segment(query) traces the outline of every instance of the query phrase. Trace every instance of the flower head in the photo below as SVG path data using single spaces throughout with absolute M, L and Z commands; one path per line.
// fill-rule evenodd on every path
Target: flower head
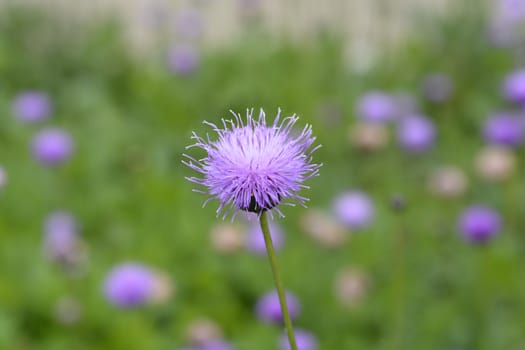
M 373 221 L 375 214 L 375 210 L 373 202 L 366 193 L 358 191 L 349 191 L 343 193 L 336 198 L 334 202 L 333 208 L 335 215 L 341 223 L 350 228 L 357 229 L 362 229 L 368 227 Z
M 525 137 L 525 124 L 520 118 L 511 114 L 501 113 L 500 114 L 496 114 L 487 119 L 484 125 L 483 134 L 486 141 L 492 144 L 512 147 L 519 146 L 523 141 Z
M 48 128 L 50 129 L 45 129 L 37 133 L 33 139 L 32 144 L 32 152 L 37 161 L 44 165 L 51 166 L 57 166 L 68 160 L 73 152 L 73 140 L 67 132 L 61 129 L 55 128 Z
M 411 115 L 402 118 L 398 124 L 397 135 L 398 141 L 401 147 L 407 152 L 416 154 L 425 152 L 433 145 L 436 137 L 436 129 L 432 121 L 427 117 L 420 115 Z
M 26 91 L 16 96 L 12 106 L 12 113 L 20 120 L 29 123 L 33 123 L 41 121 L 47 118 L 52 112 L 53 108 L 52 103 L 48 95 L 39 91 Z
M 461 232 L 466 238 L 474 242 L 478 242 L 482 243 L 487 241 L 494 236 L 499 233 L 502 227 L 502 221 L 500 215 L 495 211 L 488 207 L 479 205 L 477 206 L 472 206 L 464 210 L 460 217 L 458 225 Z
M 199 66 L 200 62 L 200 56 L 198 50 L 193 46 L 185 44 L 181 44 L 171 48 L 167 55 L 167 63 L 169 70 L 178 75 L 185 76 L 192 74 Z
M 105 280 L 104 290 L 107 300 L 118 307 L 128 308 L 138 306 L 150 300 L 153 289 L 154 281 L 154 276 L 150 269 L 138 263 L 127 263 L 119 265 L 112 269 Z
M 233 210 L 233 217 L 240 210 L 258 213 L 273 209 L 282 217 L 282 213 L 276 206 L 280 204 L 294 205 L 298 203 L 304 206 L 306 198 L 297 194 L 302 188 L 309 188 L 302 182 L 317 175 L 320 164 L 312 164 L 312 154 L 319 146 L 311 148 L 315 140 L 310 125 L 306 125 L 300 132 L 295 133 L 292 129 L 298 118 L 294 115 L 281 120 L 279 111 L 272 125 L 267 125 L 264 111 L 261 109 L 258 119 L 252 118 L 253 110 L 248 110 L 246 124 L 239 114 L 233 113 L 235 120 L 222 120 L 222 128 L 212 123 L 206 122 L 217 134 L 217 140 L 212 141 L 209 136 L 205 139 L 193 133 L 192 137 L 196 142 L 192 147 L 197 147 L 206 151 L 207 155 L 199 160 L 187 155 L 183 163 L 204 176 L 203 178 L 191 177 L 187 179 L 207 189 L 203 191 L 198 191 L 209 195 L 208 201 L 216 198 L 220 203 L 216 215 L 223 213 L 223 219 Z
M 397 112 L 397 107 L 394 98 L 390 95 L 380 91 L 371 91 L 361 96 L 357 104 L 357 113 L 360 118 L 366 121 L 373 122 L 386 122 L 395 119 Z
M 525 103 L 525 68 L 521 68 L 508 74 L 505 79 L 503 83 L 503 94 L 509 101 L 519 103 Z

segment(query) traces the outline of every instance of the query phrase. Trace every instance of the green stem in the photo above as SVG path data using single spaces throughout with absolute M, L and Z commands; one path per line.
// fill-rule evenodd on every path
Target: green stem
M 298 350 L 297 347 L 293 328 L 287 305 L 285 291 L 282 283 L 278 266 L 276 256 L 271 237 L 267 217 L 267 212 L 263 211 L 260 217 L 260 224 L 263 234 L 269 259 L 273 274 L 275 284 L 279 298 L 285 326 L 291 348 L 291 350 Z

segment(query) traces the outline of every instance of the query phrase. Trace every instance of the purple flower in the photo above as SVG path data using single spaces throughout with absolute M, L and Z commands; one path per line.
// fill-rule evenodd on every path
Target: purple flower
M 522 38 L 522 30 L 525 23 L 525 0 L 497 0 L 489 24 L 489 37 L 493 44 L 503 47 L 510 47 L 519 43 Z
M 203 23 L 202 16 L 201 12 L 195 9 L 185 9 L 178 13 L 175 18 L 175 30 L 177 34 L 183 38 L 188 39 L 193 39 L 198 37 L 202 34 L 203 28 Z
M 256 254 L 265 256 L 267 254 L 266 247 L 263 234 L 259 224 L 253 223 L 249 228 L 245 238 L 245 245 L 248 250 Z M 275 250 L 278 251 L 281 249 L 284 243 L 284 239 L 281 226 L 273 222 L 269 222 L 270 233 Z
M 389 95 L 379 91 L 371 91 L 362 96 L 357 103 L 357 113 L 359 117 L 365 121 L 372 122 L 386 122 L 395 119 L 397 112 L 396 99 Z
M 437 103 L 444 102 L 449 99 L 453 92 L 454 86 L 452 81 L 450 77 L 443 73 L 433 73 L 426 76 L 423 81 L 422 86 L 422 90 L 423 94 L 429 101 Z
M 497 114 L 487 119 L 484 126 L 483 133 L 486 140 L 488 142 L 495 145 L 512 146 L 518 146 L 523 142 L 525 135 L 525 126 L 523 120 L 510 114 L 500 113 L 502 114 Z
M 498 0 L 496 6 L 495 12 L 501 22 L 502 21 L 509 23 L 514 23 L 525 20 L 525 0 Z
M 296 329 L 294 333 L 295 333 L 296 341 L 298 350 L 318 350 L 318 342 L 315 336 L 311 333 L 307 331 L 300 329 Z M 288 340 L 287 334 L 285 333 L 280 337 L 279 345 L 281 350 L 291 350 Z
M 195 144 L 188 147 L 198 147 L 208 152 L 204 158 L 197 160 L 191 156 L 183 155 L 190 160 L 183 163 L 205 176 L 201 178 L 192 177 L 187 179 L 208 189 L 204 192 L 210 196 L 208 200 L 218 199 L 220 203 L 217 215 L 224 211 L 223 218 L 227 216 L 230 211 L 234 211 L 233 217 L 240 209 L 257 213 L 274 208 L 283 217 L 283 213 L 275 206 L 281 203 L 292 205 L 288 200 L 304 205 L 307 198 L 301 196 L 297 193 L 308 186 L 303 184 L 304 181 L 317 175 L 320 165 L 311 163 L 313 153 L 318 147 L 311 149 L 314 139 L 310 125 L 306 125 L 301 131 L 295 132 L 291 130 L 298 119 L 295 115 L 280 120 L 280 109 L 272 125 L 267 125 L 264 111 L 262 109 L 257 120 L 252 118 L 253 109 L 248 111 L 246 124 L 239 115 L 234 113 L 235 121 L 222 121 L 222 128 L 208 122 L 204 122 L 213 128 L 219 138 L 214 141 L 202 138 L 193 133 L 192 139 L 196 140 Z
M 509 101 L 517 103 L 525 103 L 525 68 L 523 68 L 510 73 L 505 79 L 503 85 L 503 94 Z
M 489 207 L 479 205 L 477 206 L 472 206 L 463 211 L 460 217 L 458 225 L 460 232 L 468 239 L 475 242 L 485 242 L 500 232 L 502 225 L 502 221 L 500 215 Z
M 334 203 L 334 212 L 339 221 L 350 228 L 360 229 L 368 227 L 374 218 L 375 212 L 374 206 L 371 200 L 365 193 L 358 191 L 349 191 L 351 192 L 346 192 L 337 197 Z
M 51 113 L 53 108 L 52 103 L 48 95 L 42 92 L 36 91 L 26 91 L 16 96 L 12 106 L 12 112 L 17 118 L 25 122 L 32 123 L 41 121 L 48 118 Z
M 256 305 L 255 311 L 258 318 L 263 321 L 270 323 L 281 324 L 283 321 L 283 317 L 280 304 L 279 297 L 277 291 L 272 291 L 262 296 Z M 299 315 L 301 307 L 299 302 L 297 298 L 291 292 L 286 292 L 286 300 L 291 320 L 294 319 Z
M 105 295 L 109 302 L 120 307 L 127 308 L 139 306 L 148 301 L 153 291 L 154 285 L 154 275 L 149 269 L 142 265 L 137 263 L 124 263 L 113 268 L 108 275 L 105 281 L 104 288 Z
M 0 166 L 0 190 L 5 187 L 5 186 L 7 182 L 7 173 L 4 168 L 5 167 Z
M 232 345 L 224 341 L 214 341 L 209 343 L 208 343 L 200 347 L 199 346 L 199 350 L 233 350 L 234 348 Z
M 399 122 L 397 132 L 397 138 L 400 145 L 403 149 L 411 153 L 421 153 L 427 151 L 434 143 L 436 132 L 433 122 L 427 117 L 420 115 L 412 115 L 401 118 Z
M 70 213 L 63 211 L 58 211 L 49 215 L 46 220 L 44 226 L 44 247 L 47 254 L 54 259 L 67 260 L 71 255 L 75 253 L 78 243 L 78 234 L 76 221 Z
M 167 60 L 168 66 L 171 71 L 176 74 L 184 76 L 189 75 L 195 71 L 198 67 L 200 63 L 199 53 L 195 47 L 188 45 L 177 45 L 172 48 L 168 53 Z
M 53 166 L 59 165 L 69 159 L 73 151 L 73 141 L 67 132 L 61 129 L 55 128 L 48 129 L 45 129 L 37 133 L 33 139 L 32 144 L 32 152 L 37 161 L 44 165 Z

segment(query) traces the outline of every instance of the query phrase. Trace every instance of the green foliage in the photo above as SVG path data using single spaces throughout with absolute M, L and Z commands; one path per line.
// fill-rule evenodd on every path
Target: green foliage
M 279 258 L 286 286 L 301 298 L 304 312 L 295 324 L 313 332 L 320 340 L 321 350 L 344 349 L 525 349 L 525 300 L 523 214 L 525 187 L 522 172 L 503 184 L 490 184 L 473 175 L 473 157 L 482 144 L 479 127 L 489 113 L 506 107 L 498 92 L 503 76 L 515 67 L 512 52 L 491 48 L 483 36 L 483 23 L 474 20 L 466 26 L 463 18 L 448 19 L 388 53 L 374 69 L 364 75 L 351 72 L 340 39 L 322 35 L 307 44 L 292 43 L 252 32 L 230 47 L 204 51 L 200 69 L 188 77 L 175 76 L 166 69 L 162 55 L 135 56 L 128 52 L 116 22 L 100 23 L 87 29 L 60 22 L 56 17 L 17 10 L 5 16 L 0 26 L 0 162 L 9 174 L 8 184 L 0 194 L 0 349 L 78 350 L 87 349 L 173 349 L 184 344 L 184 329 L 190 320 L 204 316 L 216 320 L 239 350 L 274 350 L 280 329 L 257 322 L 252 310 L 258 297 L 273 287 L 268 262 L 243 252 L 223 257 L 210 246 L 209 231 L 217 222 L 213 203 L 201 210 L 204 197 L 191 192 L 192 185 L 183 179 L 193 173 L 180 163 L 192 130 L 204 133 L 203 120 L 218 121 L 230 112 L 262 107 L 271 115 L 280 107 L 288 114 L 299 113 L 302 123 L 311 122 L 322 146 L 315 159 L 324 163 L 321 176 L 309 182 L 311 206 L 329 210 L 334 197 L 343 190 L 357 187 L 370 193 L 377 206 L 377 220 L 367 232 L 353 234 L 345 245 L 331 250 L 320 246 L 305 235 L 299 223 L 303 208 L 285 208 L 286 245 Z M 424 112 L 434 119 L 439 131 L 438 146 L 425 156 L 410 156 L 402 153 L 394 144 L 377 153 L 363 153 L 348 144 L 348 131 L 355 123 L 355 101 L 361 93 L 375 88 L 414 93 Z M 10 114 L 12 96 L 24 89 L 41 89 L 51 94 L 57 110 L 46 124 L 64 127 L 73 134 L 76 146 L 74 158 L 61 168 L 44 169 L 32 159 L 29 148 L 32 136 L 42 125 L 23 125 Z M 101 287 L 106 273 L 114 264 L 135 259 L 167 272 L 176 282 L 176 295 L 169 303 L 130 311 L 117 310 L 104 300 Z M 46 215 L 57 209 L 71 210 L 82 225 L 82 235 L 88 246 L 89 264 L 80 277 L 67 276 L 42 254 L 42 224 Z M 487 246 L 468 245 L 456 232 L 457 213 L 469 203 L 487 203 L 501 210 L 507 224 L 501 236 Z M 463 198 L 448 201 L 430 196 L 424 184 L 429 172 L 438 164 L 457 164 L 471 175 L 470 189 Z M 334 279 L 338 271 L 349 264 L 367 273 L 372 285 L 362 304 L 353 309 L 343 308 L 334 296 Z M 418 91 L 422 76 L 433 71 L 448 72 L 457 86 L 452 100 L 439 106 L 424 102 Z M 72 296 L 82 304 L 82 317 L 77 324 L 65 326 L 56 321 L 53 308 L 62 296 Z M 391 210 L 390 199 L 399 193 L 406 199 L 407 209 L 400 214 Z M 327 106 L 337 111 L 335 118 L 327 112 Z

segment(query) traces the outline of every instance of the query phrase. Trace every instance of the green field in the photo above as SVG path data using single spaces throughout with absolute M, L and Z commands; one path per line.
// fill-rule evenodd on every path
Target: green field
M 201 209 L 205 196 L 192 192 L 193 185 L 184 178 L 196 174 L 181 163 L 189 143 L 192 130 L 202 135 L 210 130 L 201 122 L 230 118 L 229 109 L 244 114 L 248 108 L 263 108 L 271 119 L 280 107 L 285 115 L 298 114 L 300 126 L 310 122 L 321 148 L 313 158 L 323 165 L 320 176 L 309 181 L 303 195 L 310 198 L 308 208 L 282 207 L 286 217 L 277 219 L 285 233 L 285 244 L 278 257 L 286 287 L 299 298 L 303 309 L 294 324 L 315 334 L 321 350 L 397 349 L 438 350 L 525 350 L 525 192 L 523 147 L 507 151 L 517 160 L 513 174 L 495 182 L 480 175 L 474 161 L 486 144 L 482 131 L 486 117 L 501 110 L 525 114 L 525 108 L 507 102 L 500 91 L 506 75 L 524 65 L 523 46 L 497 47 L 487 39 L 487 18 L 483 15 L 454 14 L 428 23 L 395 48 L 389 48 L 367 72 L 356 72 L 337 33 L 320 33 L 306 41 L 296 42 L 252 28 L 233 44 L 218 48 L 198 47 L 201 62 L 192 74 L 177 75 L 166 67 L 166 46 L 143 55 L 130 52 L 117 22 L 103 21 L 87 28 L 62 24 L 56 17 L 14 9 L 0 21 L 0 163 L 8 177 L 0 192 L 0 349 L 16 350 L 151 349 L 182 349 L 189 344 L 187 328 L 192 321 L 203 318 L 213 320 L 236 350 L 277 350 L 282 328 L 259 321 L 253 311 L 259 297 L 274 287 L 267 259 L 242 249 L 226 254 L 215 249 L 209 234 L 223 220 L 215 217 L 216 201 Z M 413 98 L 422 113 L 436 124 L 435 146 L 419 154 L 406 153 L 396 142 L 396 123 L 386 125 L 387 143 L 378 150 L 367 151 L 355 146 L 358 98 L 372 89 Z M 165 301 L 124 310 L 107 302 L 102 288 L 110 268 L 126 261 L 137 261 L 166 274 L 174 283 L 174 293 Z M 344 230 L 344 241 L 327 247 L 307 234 L 303 219 L 314 208 L 331 217 L 334 199 L 342 192 L 354 189 L 366 192 L 375 203 L 375 221 L 364 230 Z M 71 211 L 79 225 L 81 261 L 69 268 L 49 258 L 44 249 L 43 226 L 47 216 L 57 210 Z M 499 211 L 504 225 L 499 235 L 483 245 L 467 241 L 458 230 L 458 219 L 463 209 L 478 203 Z M 47 126 L 67 129 L 74 142 L 74 154 L 63 165 L 47 167 L 34 160 L 31 150 L 32 137 Z M 14 96 L 27 89 L 47 92 L 55 108 L 47 120 L 37 123 L 24 123 L 14 115 L 12 107 Z M 449 164 L 464 170 L 468 185 L 464 193 L 444 199 L 429 191 L 428 180 L 435 169 Z M 343 305 L 335 290 L 336 276 L 347 267 L 360 272 L 366 286 L 353 305 Z M 445 72 L 455 84 L 452 96 L 440 104 L 426 100 L 420 88 L 424 77 L 433 72 Z M 56 306 L 65 300 L 73 300 L 73 319 L 63 321 Z

